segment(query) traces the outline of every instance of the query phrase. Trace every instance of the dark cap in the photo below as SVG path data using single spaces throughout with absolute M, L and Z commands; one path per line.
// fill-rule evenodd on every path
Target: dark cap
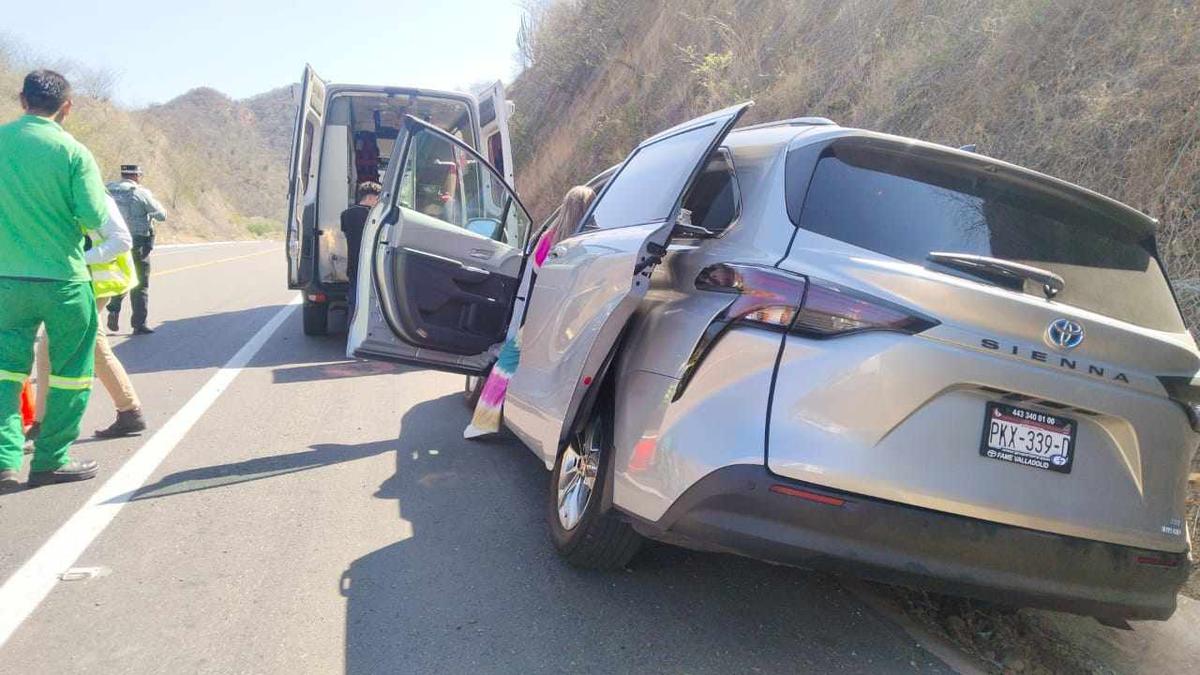
M 138 164 L 122 164 L 120 167 L 120 171 L 122 175 L 142 175 L 143 173 Z

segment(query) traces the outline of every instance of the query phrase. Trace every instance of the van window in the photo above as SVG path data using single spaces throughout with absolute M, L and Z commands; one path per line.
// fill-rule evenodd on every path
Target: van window
M 308 187 L 312 165 L 312 155 L 313 137 L 315 132 L 313 124 L 311 120 L 306 120 L 303 138 L 303 146 L 301 150 L 301 160 L 299 170 L 299 177 L 302 183 L 298 194 L 303 195 L 307 194 Z
M 398 205 L 518 248 L 523 246 L 530 230 L 530 222 L 527 215 L 498 175 L 484 162 L 460 146 L 441 136 L 429 131 L 419 131 L 413 135 L 398 188 Z
M 503 174 L 505 170 L 505 160 L 503 153 L 502 135 L 498 131 L 487 138 L 487 156 L 489 161 L 499 172 Z
M 926 258 L 933 251 L 967 253 L 1001 258 L 1046 269 L 1062 276 L 1067 286 L 1054 300 L 1153 329 L 1177 332 L 1186 330 L 1154 248 L 1154 242 L 1141 223 L 1123 222 L 1109 211 L 1087 203 L 1093 200 L 1082 193 L 1063 194 L 1062 190 L 981 169 L 966 168 L 880 145 L 836 143 L 823 153 L 809 182 L 799 224 L 803 228 L 872 251 L 917 264 L 934 267 Z M 808 178 L 788 173 L 788 191 L 805 189 L 796 182 Z M 939 271 L 962 275 L 958 270 L 936 266 Z M 1014 291 L 1024 287 L 1019 280 Z

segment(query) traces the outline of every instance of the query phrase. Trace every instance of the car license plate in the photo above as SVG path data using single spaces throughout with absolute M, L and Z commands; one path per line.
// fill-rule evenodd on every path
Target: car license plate
M 980 450 L 982 456 L 1002 461 L 1063 473 L 1070 473 L 1073 461 L 1076 424 L 1074 420 L 1000 403 L 988 402 L 986 406 L 986 413 Z

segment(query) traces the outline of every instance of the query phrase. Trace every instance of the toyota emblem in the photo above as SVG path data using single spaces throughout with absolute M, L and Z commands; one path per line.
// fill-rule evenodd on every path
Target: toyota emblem
M 1084 329 L 1080 323 L 1060 317 L 1049 325 L 1046 334 L 1046 341 L 1052 346 L 1064 350 L 1069 350 L 1078 346 L 1084 338 Z

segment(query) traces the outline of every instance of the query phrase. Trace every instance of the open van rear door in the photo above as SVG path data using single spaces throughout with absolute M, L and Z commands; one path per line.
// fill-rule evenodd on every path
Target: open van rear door
M 288 286 L 292 289 L 302 288 L 309 278 L 313 266 L 302 264 L 306 257 L 312 259 L 312 243 L 305 240 L 304 204 L 309 185 L 317 170 L 314 156 L 316 141 L 321 132 L 325 106 L 326 84 L 316 74 L 310 65 L 306 65 L 301 79 L 289 170 L 288 210 L 286 228 L 286 252 L 288 268 Z
M 498 171 L 510 185 L 515 185 L 509 129 L 509 121 L 513 104 L 505 98 L 505 91 L 502 82 L 498 81 L 478 94 L 480 127 L 481 127 L 480 152 Z

